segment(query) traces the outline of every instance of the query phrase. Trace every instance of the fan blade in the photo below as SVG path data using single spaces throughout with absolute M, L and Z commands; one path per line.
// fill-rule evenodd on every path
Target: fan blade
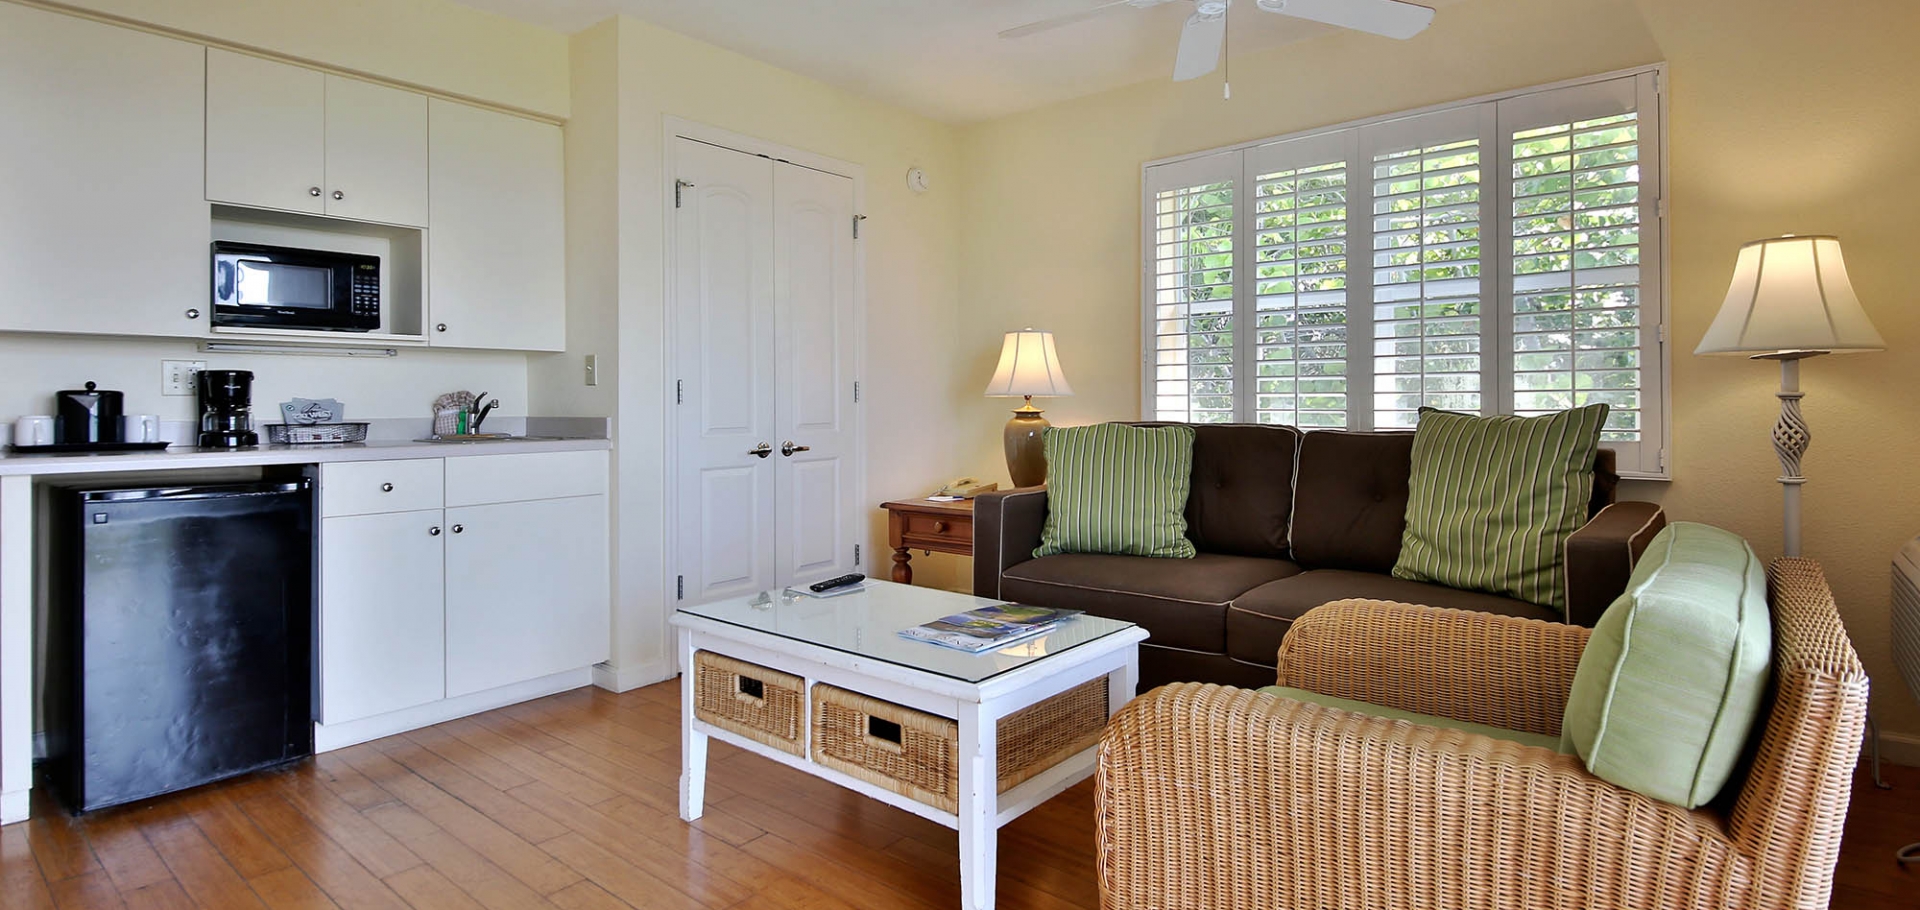
M 1173 81 L 1188 81 L 1208 74 L 1217 68 L 1226 30 L 1225 16 L 1206 17 L 1196 13 L 1187 20 L 1180 37 L 1173 77 Z
M 1427 28 L 1435 14 L 1433 9 L 1400 0 L 1261 0 L 1256 4 L 1263 10 L 1397 39 L 1409 39 Z
M 1112 0 L 1106 3 L 1080 11 L 1066 14 L 1008 29 L 999 32 L 998 37 L 1002 39 L 1014 39 L 1049 30 L 1089 19 L 1120 6 L 1130 5 L 1138 7 L 1143 5 L 1135 0 Z M 1154 5 L 1165 0 L 1159 0 L 1144 5 Z

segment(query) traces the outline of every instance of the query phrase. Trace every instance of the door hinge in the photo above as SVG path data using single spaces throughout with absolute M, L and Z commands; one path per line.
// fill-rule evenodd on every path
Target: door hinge
M 695 186 L 693 183 L 683 180 L 676 180 L 675 187 L 675 209 L 683 207 L 683 190 Z
M 1667 201 L 1663 198 L 1656 199 L 1656 217 L 1660 219 L 1665 219 L 1668 215 L 1668 210 Z
M 853 384 L 853 400 L 855 403 L 859 403 L 861 399 L 861 385 L 859 381 L 855 381 Z
M 1667 469 L 1667 449 L 1661 448 L 1658 452 L 1658 467 L 1662 470 Z
M 676 600 L 684 600 L 685 588 L 685 580 L 684 575 L 678 575 L 676 581 Z
M 676 380 L 676 404 L 684 404 L 684 380 Z
M 861 238 L 861 223 L 869 216 L 861 215 L 855 215 L 853 218 L 853 238 L 857 240 Z
M 855 544 L 854 549 L 854 565 L 858 567 L 861 563 L 861 544 Z
M 1668 332 L 1666 324 L 1659 324 L 1657 327 L 1657 342 L 1663 345 L 1667 343 L 1668 339 Z

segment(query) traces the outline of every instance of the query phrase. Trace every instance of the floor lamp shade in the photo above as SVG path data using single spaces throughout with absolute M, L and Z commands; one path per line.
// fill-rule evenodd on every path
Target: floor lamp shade
M 1004 442 L 1010 477 L 1016 487 L 1037 486 L 1045 482 L 1046 468 L 1042 432 L 1049 424 L 1031 402 L 1034 396 L 1067 396 L 1073 394 L 1061 368 L 1052 333 L 1030 329 L 1006 333 L 998 366 L 986 390 L 987 397 L 1019 397 L 1025 400 L 1023 406 L 1015 410 L 1005 429 Z
M 1884 342 L 1862 308 L 1847 273 L 1838 237 L 1791 235 L 1747 243 L 1741 248 L 1726 298 L 1694 353 L 1699 354 L 1745 354 L 1753 358 L 1778 360 L 1781 366 L 1780 415 L 1770 435 L 1783 471 L 1778 480 L 1783 486 L 1783 550 L 1785 556 L 1800 556 L 1800 488 L 1806 481 L 1800 462 L 1812 439 L 1800 409 L 1799 360 L 1824 354 L 1883 350 Z

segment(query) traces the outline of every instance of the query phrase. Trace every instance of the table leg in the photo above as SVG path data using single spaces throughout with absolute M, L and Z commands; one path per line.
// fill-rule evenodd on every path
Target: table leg
M 982 704 L 962 705 L 959 719 L 959 763 L 958 836 L 960 853 L 961 903 L 966 910 L 990 910 L 994 906 L 997 876 L 997 723 L 983 718 Z
M 680 818 L 685 821 L 695 821 L 704 813 L 704 786 L 707 769 L 708 736 L 694 728 L 695 710 L 695 670 L 691 631 L 682 628 L 678 633 L 681 659 L 682 717 L 681 729 L 682 747 L 682 767 L 680 779 L 679 810 Z
M 1108 674 L 1108 699 L 1110 716 L 1117 713 L 1130 701 L 1135 697 L 1138 685 L 1138 648 L 1136 644 L 1131 649 L 1126 663 L 1121 667 Z
M 892 557 L 893 566 L 891 574 L 891 580 L 896 583 L 911 585 L 913 574 L 910 564 L 911 555 L 909 549 L 905 547 L 899 547 L 894 550 Z

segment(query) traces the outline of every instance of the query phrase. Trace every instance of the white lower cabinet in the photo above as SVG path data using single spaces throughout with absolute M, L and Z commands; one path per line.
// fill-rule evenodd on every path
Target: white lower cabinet
M 609 657 L 609 528 L 605 451 L 505 455 L 323 465 L 321 472 L 322 528 L 317 719 L 324 728 L 357 722 L 356 732 L 325 737 L 336 744 L 384 735 L 494 706 L 475 703 L 484 693 L 591 666 Z M 397 510 L 358 514 L 390 500 Z M 428 481 L 444 484 L 444 489 L 418 490 Z M 564 485 L 545 481 L 563 475 Z

